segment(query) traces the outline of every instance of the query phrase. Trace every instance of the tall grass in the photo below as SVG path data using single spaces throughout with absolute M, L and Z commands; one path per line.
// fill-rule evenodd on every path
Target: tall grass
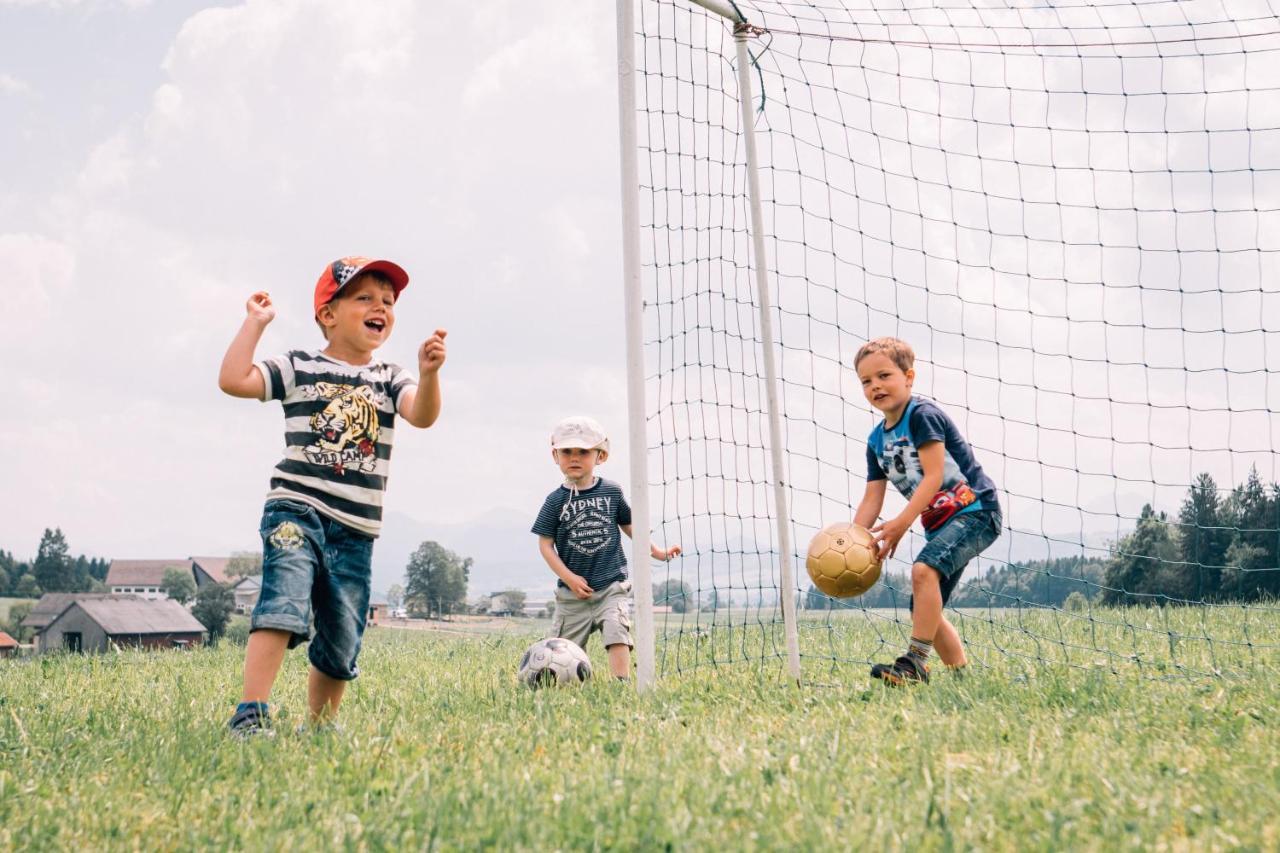
M 241 649 L 231 646 L 187 652 L 48 657 L 0 663 L 0 849 L 346 848 L 519 849 L 643 848 L 1110 849 L 1127 846 L 1280 848 L 1275 798 L 1280 787 L 1279 664 L 1261 655 L 1232 677 L 1144 678 L 1138 671 L 994 657 L 962 679 L 939 673 L 928 687 L 894 691 L 868 683 L 864 668 L 832 663 L 813 686 L 786 683 L 776 662 L 705 666 L 663 678 L 656 690 L 639 697 L 627 686 L 599 677 L 580 689 L 531 692 L 516 688 L 513 670 L 528 637 L 460 638 L 377 628 L 371 633 L 337 733 L 294 731 L 304 709 L 305 655 L 291 653 L 277 688 L 279 735 L 242 743 L 226 736 L 225 724 L 239 689 Z M 598 673 L 606 673 L 602 650 L 593 646 Z

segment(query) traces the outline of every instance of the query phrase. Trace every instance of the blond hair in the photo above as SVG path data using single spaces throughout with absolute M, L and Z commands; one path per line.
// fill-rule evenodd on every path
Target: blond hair
M 858 351 L 854 359 L 854 369 L 866 357 L 873 354 L 883 354 L 905 373 L 913 368 L 915 355 L 911 346 L 903 340 L 893 337 L 882 337 L 867 342 Z

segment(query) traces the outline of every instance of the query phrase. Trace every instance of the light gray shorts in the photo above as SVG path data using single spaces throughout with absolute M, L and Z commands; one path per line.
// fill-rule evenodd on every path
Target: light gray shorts
M 597 630 L 601 630 L 605 647 L 619 644 L 634 647 L 630 632 L 631 622 L 631 581 L 624 579 L 611 584 L 604 589 L 594 592 L 588 599 L 578 599 L 570 589 L 558 586 L 556 590 L 556 604 L 550 636 L 568 639 L 584 649 L 590 634 Z

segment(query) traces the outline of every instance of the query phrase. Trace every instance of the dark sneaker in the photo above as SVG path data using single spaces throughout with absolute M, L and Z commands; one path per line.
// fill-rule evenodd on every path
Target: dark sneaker
M 929 673 L 927 665 L 919 664 L 911 657 L 905 655 L 897 658 L 893 664 L 874 664 L 871 670 L 871 676 L 893 686 L 916 683 L 927 683 L 929 679 Z
M 229 728 L 232 735 L 241 739 L 246 739 L 257 736 L 274 737 L 275 733 L 272 727 L 268 706 L 264 703 L 243 703 L 237 710 L 229 722 Z

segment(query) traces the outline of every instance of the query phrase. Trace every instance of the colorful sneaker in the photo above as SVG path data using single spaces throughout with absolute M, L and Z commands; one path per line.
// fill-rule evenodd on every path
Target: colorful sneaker
M 270 713 L 267 703 L 241 703 L 228 724 L 231 734 L 240 739 L 247 739 L 257 736 L 274 737 L 275 732 L 271 725 Z
M 871 670 L 871 676 L 882 681 L 891 686 L 898 686 L 915 683 L 927 683 L 929 679 L 929 671 L 927 665 L 919 664 L 911 657 L 904 655 L 897 658 L 893 664 L 874 664 Z

